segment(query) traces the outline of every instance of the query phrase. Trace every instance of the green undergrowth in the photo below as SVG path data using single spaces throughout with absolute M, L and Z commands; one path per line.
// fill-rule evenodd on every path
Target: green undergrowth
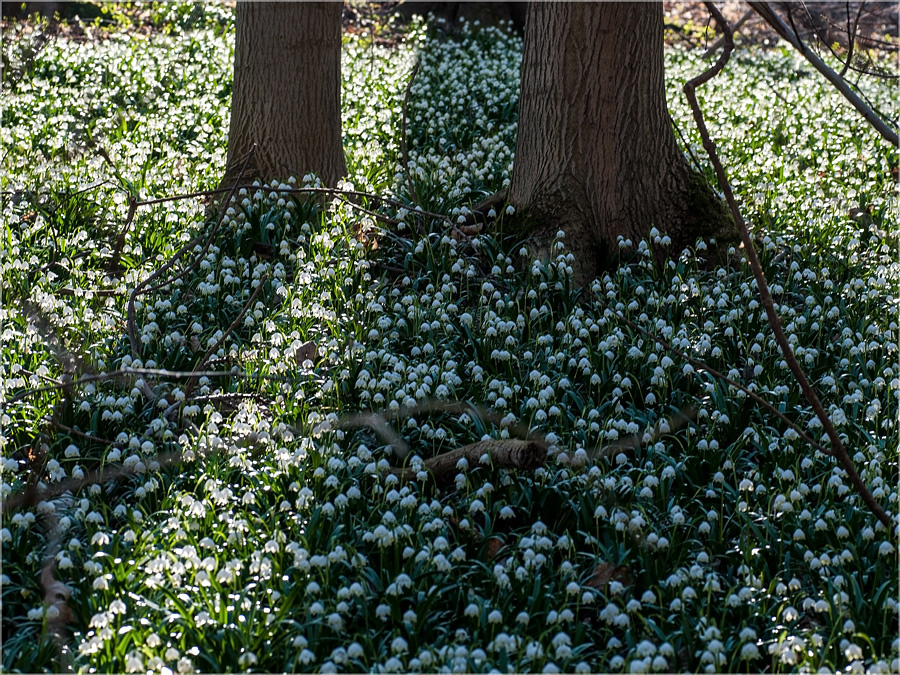
M 897 550 L 892 535 L 866 508 L 843 469 L 739 391 L 634 330 L 639 325 L 764 397 L 817 440 L 824 435 L 773 340 L 747 266 L 710 268 L 713 243 L 701 241 L 660 269 L 651 265 L 649 247 L 667 239 L 648 225 L 647 242 L 622 241 L 620 266 L 581 290 L 573 287 L 570 268 L 579 246 L 559 236 L 550 261 L 533 261 L 528 243 L 503 234 L 503 215 L 489 231 L 467 236 L 414 211 L 410 182 L 421 208 L 464 222 L 471 205 L 507 185 L 514 147 L 521 41 L 500 29 L 464 25 L 452 36 L 414 26 L 396 49 L 365 38 L 345 37 L 343 119 L 350 188 L 394 197 L 396 204 L 309 201 L 293 191 L 317 179 L 301 175 L 239 190 L 214 238 L 199 197 L 140 207 L 119 248 L 129 197 L 163 197 L 212 188 L 224 170 L 233 38 L 211 15 L 144 36 L 113 32 L 102 40 L 51 39 L 3 80 L 3 328 L 2 495 L 6 505 L 30 487 L 33 499 L 5 510 L 2 531 L 3 669 L 108 672 L 347 671 L 408 672 L 898 671 Z M 699 93 L 711 129 L 755 236 L 789 341 L 835 422 L 867 486 L 897 520 L 897 296 L 896 156 L 801 59 L 779 49 L 737 53 L 724 73 Z M 453 487 L 439 491 L 426 479 L 402 484 L 383 469 L 404 464 L 415 472 L 430 457 L 485 438 L 515 438 L 523 425 L 544 437 L 551 450 L 545 467 L 521 472 L 461 464 Z M 671 115 L 697 157 L 702 152 L 678 86 L 706 66 L 696 52 L 667 51 Z M 200 242 L 136 301 L 131 346 L 127 296 L 194 237 Z M 420 64 L 407 107 L 408 164 L 401 158 L 399 137 L 406 83 L 416 59 Z M 408 447 L 372 428 L 349 424 L 355 412 L 377 412 Z M 872 80 L 868 96 L 889 108 L 897 86 Z M 62 377 L 119 372 L 123 376 L 53 388 Z M 5 63 L 23 57 L 23 41 L 4 41 Z M 199 367 L 207 374 L 192 380 L 171 375 Z M 45 593 L 55 577 L 71 595 Z

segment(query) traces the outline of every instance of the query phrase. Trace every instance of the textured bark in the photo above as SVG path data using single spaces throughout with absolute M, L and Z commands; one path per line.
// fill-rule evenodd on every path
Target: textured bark
M 726 236 L 733 227 L 721 202 L 691 169 L 677 144 L 666 108 L 663 65 L 663 12 L 661 3 L 535 3 L 530 4 L 526 27 L 517 142 L 509 199 L 534 235 L 540 251 L 560 228 L 566 232 L 568 247 L 577 255 L 576 275 L 585 282 L 610 261 L 620 235 L 637 244 L 654 225 L 672 237 L 674 255 L 698 236 Z
M 257 147 L 252 173 L 264 179 L 288 175 L 291 170 L 303 173 L 315 172 L 327 186 L 334 186 L 346 172 L 341 136 L 340 85 L 341 28 L 342 2 L 244 2 L 237 2 L 234 78 L 226 182 L 255 143 Z

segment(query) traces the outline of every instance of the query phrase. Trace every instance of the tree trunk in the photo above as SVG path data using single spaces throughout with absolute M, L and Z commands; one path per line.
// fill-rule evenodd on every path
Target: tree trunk
M 340 77 L 342 2 L 237 2 L 234 80 L 226 178 L 222 185 L 235 178 L 242 161 L 253 145 L 257 145 L 254 164 L 249 170 L 251 174 L 267 180 L 294 172 L 317 174 L 326 185 L 333 186 L 347 172 L 341 137 Z
M 559 228 L 566 232 L 567 246 L 576 255 L 576 279 L 586 283 L 611 262 L 620 235 L 636 244 L 655 226 L 673 239 L 668 255 L 677 255 L 685 245 L 692 245 L 698 236 L 737 237 L 727 211 L 700 175 L 693 171 L 676 143 L 665 100 L 663 50 L 663 11 L 661 3 L 617 3 L 531 2 L 526 25 L 516 151 L 508 201 L 516 207 L 522 224 L 532 232 L 541 256 Z

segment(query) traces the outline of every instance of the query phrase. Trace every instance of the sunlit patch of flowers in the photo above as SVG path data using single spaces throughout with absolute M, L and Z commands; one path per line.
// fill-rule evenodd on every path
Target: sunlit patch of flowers
M 98 469 L 122 469 L 124 476 L 15 509 L 2 525 L 4 613 L 17 630 L 4 638 L 4 667 L 54 667 L 55 647 L 37 638 L 57 607 L 44 605 L 39 571 L 50 554 L 56 577 L 72 589 L 71 649 L 77 668 L 131 672 L 259 670 L 418 672 L 639 672 L 840 669 L 898 671 L 896 550 L 889 532 L 868 512 L 835 459 L 812 450 L 745 396 L 632 329 L 625 316 L 779 406 L 816 438 L 823 436 L 772 339 L 748 269 L 701 266 L 710 244 L 679 252 L 663 271 L 650 264 L 650 244 L 667 245 L 665 233 L 648 229 L 648 241 L 621 241 L 622 263 L 578 293 L 571 279 L 575 248 L 560 232 L 546 261 L 494 231 L 464 239 L 406 209 L 384 209 L 406 226 L 383 225 L 340 200 L 311 202 L 291 191 L 318 183 L 309 175 L 243 187 L 226 206 L 220 232 L 207 248 L 198 243 L 196 269 L 136 303 L 136 357 L 124 332 L 126 295 L 196 233 L 210 232 L 193 200 L 141 210 L 126 240 L 121 271 L 105 269 L 112 246 L 105 219 L 124 218 L 126 198 L 116 191 L 88 191 L 72 210 L 43 196 L 110 178 L 111 166 L 87 152 L 71 157 L 78 133 L 55 107 L 87 105 L 73 94 L 88 86 L 122 97 L 143 91 L 124 127 L 113 118 L 118 99 L 98 98 L 95 127 L 120 175 L 145 197 L 210 186 L 222 170 L 230 46 L 224 38 L 177 33 L 137 43 L 123 36 L 97 44 L 54 43 L 36 59 L 31 86 L 6 84 L 9 120 L 32 120 L 2 132 L 10 150 L 2 180 L 20 198 L 5 203 L 4 291 L 28 297 L 59 335 L 4 309 L 4 395 L 62 376 L 60 348 L 82 354 L 98 372 L 123 368 L 189 370 L 212 348 L 206 370 L 247 374 L 174 379 L 146 374 L 79 386 L 65 407 L 54 391 L 4 409 L 1 494 L 7 499 L 35 476 L 48 488 Z M 841 179 L 815 188 L 783 168 L 804 145 L 788 143 L 768 155 L 772 126 L 816 135 L 828 158 L 865 150 L 887 167 L 890 159 L 870 132 L 847 118 L 798 113 L 836 96 L 784 54 L 761 54 L 728 67 L 722 87 L 705 93 L 705 107 L 720 111 L 724 152 L 744 202 L 757 215 L 763 260 L 789 337 L 875 496 L 891 513 L 897 512 L 897 266 L 883 247 L 896 247 L 896 197 L 879 175 L 845 166 Z M 471 200 L 505 186 L 512 158 L 521 41 L 501 30 L 462 25 L 458 37 L 444 38 L 418 27 L 396 52 L 351 40 L 345 45 L 344 120 L 353 184 L 408 200 L 407 171 L 424 206 L 458 218 Z M 551 449 L 547 465 L 531 473 L 490 470 L 488 461 L 458 462 L 452 487 L 438 492 L 422 467 L 431 456 L 486 438 L 515 438 L 521 425 L 542 433 Z M 750 96 L 764 96 L 788 70 L 798 106 L 769 119 L 730 125 Z M 343 425 L 347 413 L 380 411 L 389 416 L 420 407 L 390 422 L 408 448 L 406 456 L 376 432 Z M 399 112 L 413 57 L 421 60 L 408 111 L 410 166 L 398 166 Z M 188 62 L 202 48 L 210 74 L 189 71 L 175 93 L 168 66 Z M 703 67 L 693 55 L 672 50 L 667 56 L 674 81 Z M 840 218 L 834 210 L 866 194 L 865 216 Z M 432 401 L 468 401 L 468 413 L 428 408 Z M 596 458 L 594 450 L 632 438 L 642 443 Z M 403 482 L 386 470 L 403 462 L 417 479 Z M 682 427 L 674 414 L 695 404 L 694 420 Z M 81 79 L 74 89 L 60 73 L 77 66 Z M 782 201 L 761 199 L 756 188 L 769 184 Z M 47 527 L 58 533 L 58 546 L 47 549 Z M 478 408 L 493 409 L 497 423 L 485 422 Z

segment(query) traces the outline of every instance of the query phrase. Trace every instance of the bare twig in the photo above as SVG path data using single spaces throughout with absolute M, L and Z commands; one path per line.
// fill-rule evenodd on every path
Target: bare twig
M 26 299 L 23 303 L 29 322 L 35 330 L 41 334 L 44 344 L 54 355 L 62 367 L 66 375 L 73 377 L 76 372 L 93 373 L 94 369 L 81 355 L 66 348 L 62 343 L 55 328 L 43 314 L 37 305 Z M 71 386 L 71 380 L 59 383 L 67 386 Z
M 205 235 L 199 235 L 185 245 L 168 261 L 154 272 L 146 279 L 137 285 L 130 295 L 127 308 L 126 326 L 133 358 L 138 358 L 139 354 L 137 338 L 135 332 L 135 305 L 136 297 L 140 294 L 153 292 L 166 286 L 175 280 L 184 276 L 197 267 L 209 248 L 225 216 L 225 210 L 223 207 L 215 225 L 206 237 L 206 244 L 191 264 L 174 278 L 150 288 L 151 283 L 169 269 L 186 253 L 203 239 Z M 255 144 L 244 160 L 239 173 L 237 183 L 229 189 L 226 204 L 236 191 L 245 171 L 255 154 Z M 135 208 L 141 204 L 133 202 Z
M 840 77 L 844 77 L 851 66 L 854 54 L 856 35 L 863 9 L 866 3 L 861 1 L 852 26 L 850 20 L 850 4 L 848 0 L 847 4 L 847 21 L 848 49 L 845 63 L 840 73 Z
M 268 278 L 268 274 L 263 274 L 258 283 L 251 296 L 238 315 L 216 342 L 212 345 L 198 362 L 193 370 L 195 372 L 201 371 L 205 367 L 210 356 L 215 353 L 228 336 L 235 330 L 244 316 L 258 296 L 263 288 Z M 186 399 L 192 390 L 197 378 L 190 378 L 187 383 L 184 391 Z
M 264 190 L 281 194 L 317 194 L 355 197 L 372 199 L 399 208 L 405 209 L 416 216 L 433 218 L 450 224 L 450 219 L 446 215 L 423 210 L 404 202 L 377 194 L 359 191 L 325 187 L 275 188 L 250 184 L 236 184 L 233 189 Z M 138 202 L 137 206 L 145 206 L 184 199 L 205 196 L 211 196 L 230 191 L 232 188 L 220 188 L 210 190 L 164 197 Z
M 236 371 L 177 371 L 162 369 L 130 368 L 124 368 L 117 371 L 84 376 L 77 379 L 65 382 L 55 382 L 43 387 L 30 388 L 19 392 L 14 396 L 6 400 L 0 402 L 0 409 L 39 393 L 56 390 L 68 387 L 75 387 L 92 382 L 115 380 L 143 376 L 148 376 L 163 379 L 179 379 L 200 377 L 219 378 L 263 379 L 282 382 L 290 382 L 290 378 L 283 376 Z
M 720 36 L 704 53 L 703 56 L 704 60 L 709 58 L 721 47 L 725 40 L 724 36 Z M 736 32 L 754 13 L 754 9 L 750 9 L 731 27 L 732 32 Z
M 124 295 L 128 292 L 124 290 L 106 289 L 86 289 L 60 288 L 52 291 L 52 295 L 57 295 L 71 297 L 79 297 L 89 295 L 97 297 L 113 297 L 119 295 Z
M 900 147 L 900 135 L 893 129 L 856 94 L 842 77 L 831 69 L 821 58 L 806 47 L 795 31 L 785 24 L 768 3 L 754 1 L 748 3 L 775 31 L 778 35 L 787 41 L 796 49 L 849 101 L 883 138 L 896 147 Z
M 705 176 L 703 169 L 698 160 L 692 146 L 690 145 L 672 116 L 669 113 L 669 118 L 670 122 L 676 131 L 691 159 L 696 169 L 701 176 Z
M 116 445 L 115 441 L 110 440 L 100 437 L 91 435 L 68 426 L 61 423 L 55 419 L 51 418 L 48 421 L 51 425 L 70 434 L 84 438 L 91 441 L 96 442 L 102 445 Z
M 445 487 L 453 484 L 455 477 L 460 471 L 457 464 L 463 459 L 471 467 L 482 466 L 482 459 L 487 456 L 490 468 L 534 470 L 545 464 L 548 452 L 546 444 L 537 440 L 497 439 L 488 439 L 455 449 L 424 461 L 423 466 L 432 476 L 437 487 Z M 392 468 L 389 472 L 403 481 L 413 481 L 417 479 L 416 473 L 409 466 L 401 468 Z
M 128 196 L 129 207 L 124 224 L 121 231 L 117 236 L 113 249 L 112 255 L 109 260 L 106 267 L 107 272 L 111 274 L 117 270 L 122 250 L 126 241 L 126 237 L 134 218 L 137 207 L 137 201 L 133 195 Z
M 140 473 L 134 466 L 117 465 L 87 472 L 83 477 L 67 479 L 49 486 L 43 486 L 40 490 L 37 485 L 30 485 L 22 491 L 3 500 L 0 504 L 0 514 L 5 514 L 17 508 L 33 506 L 41 502 L 69 492 L 75 493 L 91 485 L 112 481 Z M 161 455 L 153 459 L 161 467 L 182 461 L 184 453 L 177 451 Z
M 682 409 L 677 413 L 658 423 L 648 437 L 643 434 L 636 434 L 606 445 L 588 451 L 589 456 L 596 458 L 612 456 L 621 452 L 634 451 L 645 444 L 655 443 L 663 434 L 673 433 L 678 429 L 692 421 L 696 415 L 697 409 L 691 405 Z
M 710 136 L 695 94 L 696 87 L 707 82 L 721 72 L 729 58 L 734 45 L 730 28 L 721 13 L 713 2 L 707 1 L 705 5 L 716 20 L 726 37 L 725 48 L 721 56 L 712 67 L 686 83 L 683 88 L 690 105 L 706 151 L 715 170 L 721 189 L 730 208 L 742 242 L 746 256 L 757 283 L 761 301 L 776 340 L 787 364 L 822 425 L 831 443 L 832 451 L 847 473 L 850 480 L 874 515 L 887 527 L 891 527 L 891 519 L 864 484 L 855 467 L 832 422 L 798 362 L 781 326 L 767 282 L 745 222 L 732 192 L 726 173 L 719 159 L 715 145 Z

